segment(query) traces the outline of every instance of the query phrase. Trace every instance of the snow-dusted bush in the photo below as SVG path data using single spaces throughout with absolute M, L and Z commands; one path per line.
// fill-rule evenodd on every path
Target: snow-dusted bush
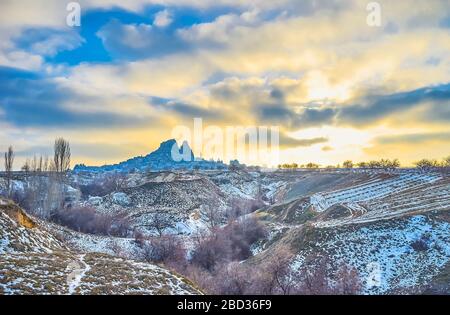
M 179 237 L 172 235 L 164 235 L 160 237 L 152 237 L 141 240 L 144 253 L 144 258 L 149 262 L 158 263 L 162 263 L 167 266 L 171 267 L 177 270 L 182 270 L 186 265 L 186 250 L 183 242 Z
M 102 197 L 110 194 L 114 192 L 118 192 L 126 186 L 126 175 L 119 173 L 113 173 L 107 175 L 103 177 L 100 177 L 96 179 L 91 183 L 84 185 L 80 185 L 79 189 L 82 193 L 82 196 L 86 199 L 91 196 L 98 197 Z
M 113 216 L 99 213 L 94 208 L 85 206 L 83 207 L 75 207 L 62 209 L 56 212 L 52 218 L 55 222 L 80 232 L 92 234 L 110 235 L 114 236 L 123 237 L 127 236 L 129 229 L 129 222 L 124 214 L 120 214 Z
M 266 232 L 263 226 L 253 217 L 246 217 L 232 222 L 224 227 L 212 229 L 210 234 L 202 237 L 197 238 L 195 247 L 192 253 L 192 262 L 197 265 L 207 270 L 211 271 L 218 265 L 233 261 L 240 261 L 249 258 L 252 254 L 250 247 L 254 243 L 266 236 Z

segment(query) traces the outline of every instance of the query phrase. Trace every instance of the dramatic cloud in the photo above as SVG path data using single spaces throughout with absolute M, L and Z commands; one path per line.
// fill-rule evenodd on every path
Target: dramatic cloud
M 328 142 L 328 139 L 324 137 L 320 137 L 308 139 L 298 139 L 290 137 L 284 134 L 280 134 L 280 147 L 283 148 L 307 147 L 318 144 L 322 144 Z
M 43 56 L 53 56 L 62 51 L 75 49 L 81 45 L 84 40 L 79 34 L 72 30 L 62 31 L 44 28 L 42 29 L 28 29 L 22 32 L 14 41 L 16 46 L 29 51 L 35 54 Z
M 43 78 L 36 74 L 9 68 L 0 67 L 0 80 L 2 84 L 0 87 L 0 103 L 2 111 L 2 118 L 8 123 L 20 127 L 56 127 L 77 128 L 89 127 L 94 128 L 111 128 L 115 126 L 135 126 L 143 123 L 142 119 L 137 115 L 128 115 L 123 113 L 99 112 L 85 112 L 73 110 L 66 105 L 71 102 L 96 102 L 97 100 L 78 94 L 74 91 L 60 85 L 53 80 Z
M 171 30 L 161 29 L 159 25 L 137 24 L 123 24 L 116 20 L 112 20 L 100 30 L 97 34 L 102 40 L 107 50 L 115 56 L 124 59 L 138 59 L 161 56 L 176 52 L 182 49 L 188 49 L 188 45 L 178 38 Z
M 425 133 L 407 134 L 401 135 L 387 136 L 381 137 L 376 139 L 377 142 L 381 144 L 421 144 L 429 142 L 450 142 L 450 132 L 441 132 L 439 133 Z
M 439 108 L 448 109 L 448 103 L 450 100 L 450 84 L 433 87 L 429 87 L 401 93 L 397 93 L 383 96 L 375 96 L 369 98 L 369 104 L 365 105 L 354 105 L 346 107 L 339 111 L 339 116 L 343 121 L 353 123 L 370 123 L 384 118 L 385 117 L 411 110 L 424 105 L 429 113 L 426 117 L 420 116 L 416 120 L 428 119 L 426 120 L 445 120 L 450 121 L 448 111 L 439 111 L 447 114 L 445 115 L 436 115 L 432 113 Z
M 70 137 L 78 153 L 74 152 L 75 159 L 101 164 L 120 157 L 153 147 L 170 135 L 173 126 L 191 123 L 194 117 L 202 117 L 207 125 L 278 126 L 282 134 L 282 161 L 308 162 L 313 159 L 323 164 L 336 164 L 347 158 L 357 160 L 385 157 L 396 152 L 407 164 L 418 157 L 417 143 L 427 143 L 429 150 L 422 154 L 436 158 L 450 154 L 445 136 L 449 134 L 450 108 L 450 61 L 449 4 L 447 0 L 415 1 L 379 1 L 382 11 L 382 26 L 372 27 L 366 24 L 367 13 L 365 1 L 229 0 L 81 0 L 81 27 L 68 27 L 66 3 L 58 0 L 0 1 L 0 108 L 1 148 L 15 141 L 22 152 L 31 153 L 31 147 L 46 147 L 56 133 Z

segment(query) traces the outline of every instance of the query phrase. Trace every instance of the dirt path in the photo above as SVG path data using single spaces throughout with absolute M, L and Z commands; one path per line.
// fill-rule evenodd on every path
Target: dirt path
M 68 294 L 71 295 L 75 293 L 77 288 L 80 286 L 81 282 L 82 279 L 85 275 L 91 268 L 84 260 L 85 255 L 80 255 L 78 259 L 78 262 L 75 261 L 70 264 L 69 264 L 68 268 L 72 269 L 72 272 L 68 275 L 67 279 L 67 283 L 69 287 L 68 290 Z

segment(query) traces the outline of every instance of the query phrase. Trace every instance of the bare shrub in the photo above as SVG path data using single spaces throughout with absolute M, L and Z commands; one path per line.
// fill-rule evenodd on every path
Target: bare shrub
M 327 270 L 329 261 L 327 257 L 321 256 L 319 257 L 314 256 L 306 258 L 306 263 L 299 271 L 301 279 L 300 283 L 302 283 L 298 289 L 302 294 L 314 295 L 325 294 L 329 294 L 332 292 L 331 287 L 330 280 L 327 275 Z
M 253 271 L 246 265 L 242 264 L 238 262 L 231 262 L 217 268 L 218 270 L 214 277 L 208 279 L 211 280 L 207 284 L 208 291 L 215 294 L 224 295 L 242 295 L 250 293 L 250 288 L 252 284 L 252 276 Z
M 60 224 L 80 232 L 95 234 L 107 234 L 110 226 L 111 226 L 111 221 L 109 217 L 103 216 L 97 214 L 94 208 L 88 207 L 73 207 L 75 208 L 65 209 L 59 210 L 55 215 L 53 219 Z
M 134 231 L 133 235 L 135 242 L 138 246 L 142 248 L 145 244 L 146 237 L 145 236 L 142 232 L 138 231 Z
M 155 263 L 161 263 L 176 270 L 181 271 L 186 268 L 187 261 L 186 260 L 186 250 L 183 242 L 179 237 L 172 235 L 166 235 L 159 237 L 151 237 L 143 241 L 144 256 L 147 261 Z
M 265 238 L 267 233 L 263 225 L 254 217 L 246 217 L 230 223 L 221 230 L 221 237 L 225 238 L 230 240 L 231 252 L 231 260 L 243 260 L 248 258 L 252 255 L 251 250 L 251 245 L 261 239 Z
M 209 294 L 232 295 L 290 295 L 297 294 L 310 295 L 339 294 L 343 295 L 360 293 L 361 287 L 360 277 L 356 269 L 343 264 L 332 279 L 328 274 L 329 261 L 327 257 L 312 256 L 307 258 L 305 264 L 299 269 L 292 267 L 295 256 L 287 246 L 282 246 L 272 249 L 272 254 L 259 263 L 230 261 L 219 252 L 212 249 L 220 249 L 218 245 L 213 246 L 207 247 L 209 256 L 207 256 L 203 247 L 201 253 L 202 262 L 208 262 L 210 265 L 194 263 L 183 270 L 184 274 L 198 283 L 203 290 Z M 207 238 L 208 245 L 217 239 Z
M 188 264 L 181 274 L 183 274 L 190 279 L 199 286 L 202 290 L 208 294 L 212 294 L 216 291 L 212 288 L 215 284 L 214 276 L 208 271 L 196 265 L 190 264 Z
M 95 196 L 102 197 L 111 193 L 119 191 L 126 187 L 126 174 L 118 173 L 112 173 L 102 177 L 98 178 L 91 183 L 84 185 L 80 185 L 80 190 L 84 199 L 88 198 L 90 196 Z
M 416 251 L 420 252 L 423 251 L 427 251 L 429 248 L 429 246 L 426 239 L 422 237 L 423 238 L 418 239 L 411 243 L 411 247 Z
M 207 270 L 211 271 L 215 269 L 217 265 L 225 264 L 226 262 L 243 260 L 249 258 L 252 254 L 250 248 L 251 245 L 265 236 L 266 232 L 263 226 L 253 217 L 249 217 L 234 221 L 222 228 L 215 228 L 211 230 L 210 234 L 197 237 L 195 247 L 192 254 L 192 262 L 197 265 Z
M 67 208 L 57 211 L 52 218 L 55 222 L 80 232 L 93 234 L 97 234 L 119 236 L 126 236 L 129 229 L 126 218 L 122 214 L 116 217 L 99 213 L 93 208 L 83 206 L 85 207 L 79 207 Z
M 355 295 L 360 293 L 362 288 L 362 284 L 361 283 L 359 274 L 356 268 L 350 267 L 344 264 L 338 271 L 337 276 L 336 284 L 332 287 L 335 294 L 346 295 Z
M 126 212 L 122 212 L 112 216 L 111 225 L 108 234 L 113 235 L 119 237 L 128 237 L 130 233 L 130 228 L 131 224 Z
M 266 260 L 262 264 L 252 276 L 252 283 L 251 292 L 254 294 L 265 294 L 269 295 L 276 294 L 281 294 L 285 295 L 294 293 L 299 281 L 299 275 L 291 267 L 291 263 L 294 257 L 289 248 L 283 246 L 275 249 L 273 254 Z
M 352 295 L 360 293 L 361 289 L 361 283 L 359 274 L 356 269 L 345 264 L 341 265 L 334 274 L 331 270 L 329 258 L 325 256 L 311 256 L 306 258 L 306 263 L 299 271 L 300 281 L 300 285 L 297 289 L 298 294 L 319 295 L 337 295 Z
M 147 224 L 145 225 L 150 229 L 156 231 L 159 237 L 162 237 L 164 233 L 167 229 L 174 227 L 172 219 L 164 213 L 160 211 L 155 211 L 152 216 L 152 217 L 151 221 Z
M 285 294 L 293 294 L 299 280 L 298 273 L 294 272 L 290 265 L 293 255 L 287 248 L 277 248 L 274 254 L 258 265 L 251 265 L 246 263 L 232 262 L 227 262 L 217 263 L 213 270 L 198 269 L 195 265 L 187 268 L 187 273 L 190 278 L 194 279 L 198 279 L 199 283 L 206 292 L 211 294 L 232 295 L 257 294 L 260 295 Z
M 254 212 L 264 206 L 264 202 L 260 198 L 256 199 L 247 199 L 233 198 L 230 203 L 231 205 L 226 214 L 227 219 L 230 221 L 236 220 L 238 217 Z
M 231 241 L 223 236 L 220 232 L 220 229 L 213 229 L 211 235 L 205 236 L 198 236 L 195 241 L 196 241 L 195 247 L 192 253 L 191 258 L 191 262 L 196 265 L 204 269 L 209 271 L 213 271 L 216 265 L 225 263 L 230 259 L 231 253 Z
M 219 225 L 222 223 L 223 215 L 222 211 L 219 210 L 215 205 L 209 204 L 205 204 L 200 207 L 200 212 L 206 216 L 208 224 L 209 224 L 209 228 L 212 229 Z

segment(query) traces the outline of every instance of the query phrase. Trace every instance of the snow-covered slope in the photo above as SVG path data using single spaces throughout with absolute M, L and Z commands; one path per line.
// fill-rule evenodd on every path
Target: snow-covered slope
M 67 249 L 66 244 L 56 238 L 50 231 L 54 232 L 50 225 L 28 216 L 22 209 L 10 202 L 0 199 L 0 294 L 202 294 L 190 281 L 170 271 L 158 266 L 115 257 L 95 252 L 83 253 L 77 252 Z M 87 248 L 78 248 L 85 251 Z
M 62 250 L 66 247 L 45 229 L 41 227 L 36 219 L 30 217 L 20 208 L 11 202 L 0 199 L 0 254 L 22 252 L 29 252 L 50 253 L 56 250 Z
M 450 263 L 450 177 L 445 174 L 421 173 L 413 171 L 403 171 L 399 174 L 379 174 L 368 178 L 366 182 L 361 183 L 341 189 L 324 191 L 263 209 L 259 213 L 271 230 L 270 237 L 258 250 L 260 258 L 271 254 L 273 247 L 288 243 L 297 256 L 294 266 L 301 267 L 320 257 L 328 257 L 329 261 L 328 270 L 331 276 L 344 264 L 354 267 L 359 271 L 363 284 L 363 293 L 372 294 L 405 293 L 438 292 L 434 283 L 438 283 L 439 293 L 450 293 L 442 283 Z
M 315 208 L 316 211 L 321 212 L 334 205 L 340 203 L 347 203 L 371 200 L 397 194 L 400 192 L 424 186 L 435 182 L 440 179 L 439 175 L 419 173 L 408 172 L 398 175 L 394 175 L 390 178 L 384 178 L 381 176 L 363 183 L 359 185 L 340 190 L 323 193 L 318 193 L 311 196 L 311 203 Z
M 141 183 L 137 186 L 124 188 L 120 193 L 115 193 L 102 197 L 92 198 L 87 201 L 86 205 L 92 206 L 101 212 L 111 214 L 125 213 L 129 219 L 133 227 L 150 233 L 153 232 L 150 222 L 152 222 L 156 214 L 163 216 L 172 225 L 171 232 L 177 234 L 190 234 L 195 232 L 205 226 L 206 219 L 202 212 L 205 207 L 210 206 L 220 212 L 224 212 L 227 207 L 226 197 L 220 189 L 206 177 L 197 177 L 171 178 L 167 181 L 157 177 Z
M 358 268 L 363 285 L 363 292 L 369 294 L 379 294 L 409 292 L 420 292 L 426 289 L 431 280 L 442 271 L 445 266 L 450 260 L 450 223 L 434 213 L 428 216 L 418 215 L 374 222 L 368 224 L 320 229 L 308 228 L 307 236 L 295 228 L 288 237 L 299 250 L 296 260 L 296 265 L 301 266 L 308 257 L 326 256 L 330 259 L 329 271 L 338 270 L 340 265 L 345 264 Z M 371 276 L 376 276 L 375 282 L 371 281 Z
M 0 294 L 87 294 L 91 295 L 118 294 L 179 295 L 202 294 L 188 280 L 165 269 L 154 265 L 123 259 L 97 253 L 81 254 L 75 254 L 68 252 L 56 252 L 52 254 L 23 252 L 25 253 L 7 254 L 3 255 L 0 260 Z

